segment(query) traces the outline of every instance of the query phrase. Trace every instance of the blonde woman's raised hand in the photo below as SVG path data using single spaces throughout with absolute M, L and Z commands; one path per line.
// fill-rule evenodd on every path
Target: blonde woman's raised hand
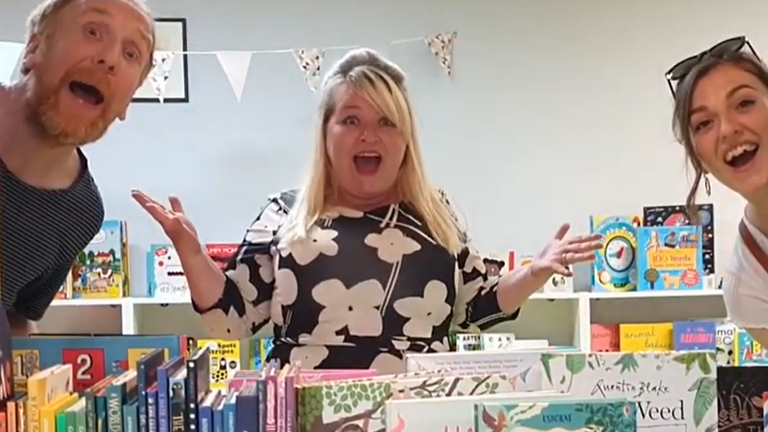
M 174 246 L 179 256 L 186 256 L 200 251 L 201 247 L 196 230 L 185 214 L 181 201 L 177 197 L 173 196 L 169 197 L 169 207 L 164 206 L 163 204 L 152 198 L 141 191 L 135 190 L 131 193 L 134 200 L 160 225 L 167 236 Z
M 603 239 L 600 234 L 566 237 L 571 225 L 566 223 L 562 225 L 540 253 L 536 255 L 531 264 L 531 271 L 534 275 L 546 279 L 556 274 L 568 277 L 573 276 L 570 265 L 594 261 L 595 251 L 603 247 Z

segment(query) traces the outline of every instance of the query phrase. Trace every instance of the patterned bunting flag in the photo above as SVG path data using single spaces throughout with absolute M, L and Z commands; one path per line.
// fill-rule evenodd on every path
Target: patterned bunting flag
M 457 37 L 457 32 L 450 33 L 440 33 L 425 38 L 425 42 L 431 51 L 436 57 L 448 76 L 452 76 L 453 53 L 454 43 Z
M 170 76 L 174 58 L 174 53 L 169 51 L 156 51 L 153 56 L 153 65 L 149 75 L 150 82 L 154 91 L 161 103 L 163 102 L 166 89 L 167 82 Z
M 323 50 L 315 49 L 296 49 L 294 52 L 294 56 L 300 68 L 304 74 L 305 81 L 312 92 L 316 91 L 320 82 L 321 72 L 321 67 L 325 52 Z

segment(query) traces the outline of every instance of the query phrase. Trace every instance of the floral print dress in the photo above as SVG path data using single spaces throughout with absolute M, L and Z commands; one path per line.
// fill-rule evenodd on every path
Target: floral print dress
M 271 322 L 274 329 L 275 343 L 269 357 L 284 362 L 298 362 L 302 368 L 347 369 L 373 368 L 384 374 L 404 371 L 404 355 L 408 352 L 442 352 L 449 350 L 448 335 L 452 324 L 460 328 L 476 327 L 483 329 L 517 317 L 519 311 L 507 316 L 500 309 L 496 294 L 498 278 L 489 276 L 481 256 L 468 244 L 456 257 L 434 242 L 418 214 L 406 203 L 385 206 L 365 213 L 343 208 L 328 212 L 313 228 L 306 239 L 284 248 L 278 245 L 276 234 L 294 202 L 296 191 L 288 191 L 271 197 L 247 231 L 241 246 L 226 270 L 226 282 L 222 297 L 208 310 L 196 309 L 215 333 L 234 339 L 251 336 Z

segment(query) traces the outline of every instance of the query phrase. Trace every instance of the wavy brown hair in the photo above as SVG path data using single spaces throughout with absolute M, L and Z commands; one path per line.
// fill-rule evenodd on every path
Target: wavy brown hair
M 723 65 L 732 65 L 756 77 L 764 86 L 768 89 L 768 69 L 760 60 L 750 53 L 740 51 L 727 53 L 721 56 L 706 56 L 676 85 L 675 92 L 673 122 L 673 130 L 676 138 L 684 147 L 688 164 L 694 173 L 694 179 L 686 199 L 686 206 L 689 220 L 696 222 L 696 198 L 702 181 L 706 173 L 701 161 L 695 150 L 691 132 L 690 115 L 692 104 L 692 96 L 700 80 L 717 67 Z

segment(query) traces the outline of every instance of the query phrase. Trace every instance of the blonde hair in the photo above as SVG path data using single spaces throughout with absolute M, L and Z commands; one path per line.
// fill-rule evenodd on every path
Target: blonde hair
M 401 199 L 409 202 L 423 219 L 433 238 L 437 243 L 452 253 L 458 253 L 464 245 L 464 234 L 454 213 L 441 191 L 432 186 L 425 177 L 419 143 L 416 133 L 412 110 L 405 86 L 405 76 L 401 69 L 371 49 L 356 49 L 348 53 L 331 68 L 324 79 L 315 138 L 314 154 L 308 175 L 293 207 L 280 231 L 280 240 L 283 245 L 306 237 L 310 229 L 321 217 L 326 208 L 326 196 L 330 180 L 329 163 L 326 150 L 326 126 L 335 109 L 335 90 L 342 85 L 350 85 L 394 122 L 406 139 L 406 149 L 397 186 Z
M 55 16 L 59 12 L 75 0 L 44 0 L 34 8 L 28 17 L 26 23 L 26 43 L 29 44 L 34 36 L 42 35 L 48 28 L 49 23 Z M 155 37 L 154 32 L 154 22 L 145 0 L 122 0 L 135 7 L 147 17 L 152 25 L 152 35 L 153 43 L 152 50 L 154 50 Z M 147 74 L 151 68 L 152 60 L 150 55 L 149 64 L 146 69 Z M 29 71 L 24 69 L 21 72 L 26 75 Z

